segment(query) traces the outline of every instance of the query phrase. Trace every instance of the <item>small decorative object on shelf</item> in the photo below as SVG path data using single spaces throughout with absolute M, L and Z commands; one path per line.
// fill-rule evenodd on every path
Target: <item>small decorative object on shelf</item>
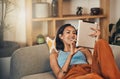
M 37 44 L 41 44 L 45 43 L 45 39 L 43 35 L 42 36 L 41 34 L 37 36 Z
M 80 7 L 77 7 L 77 10 L 76 15 L 82 15 L 82 9 L 84 8 Z
M 52 14 L 52 17 L 57 17 L 58 15 L 58 0 L 52 0 L 52 5 L 51 3 L 52 12 L 51 10 Z
M 92 8 L 91 9 L 91 15 L 99 15 L 101 13 L 101 9 L 96 7 Z

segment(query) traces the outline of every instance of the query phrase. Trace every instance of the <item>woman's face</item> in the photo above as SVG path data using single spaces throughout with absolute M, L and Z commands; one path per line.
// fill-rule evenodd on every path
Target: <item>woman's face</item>
M 64 33 L 59 35 L 64 44 L 69 44 L 74 40 L 76 40 L 76 29 L 74 27 L 70 26 L 69 26 L 65 28 L 63 32 Z

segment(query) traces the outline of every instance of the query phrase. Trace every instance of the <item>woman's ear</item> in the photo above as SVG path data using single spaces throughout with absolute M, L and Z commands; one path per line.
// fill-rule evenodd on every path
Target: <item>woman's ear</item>
M 62 39 L 63 39 L 62 35 L 60 34 L 59 33 L 59 38 Z

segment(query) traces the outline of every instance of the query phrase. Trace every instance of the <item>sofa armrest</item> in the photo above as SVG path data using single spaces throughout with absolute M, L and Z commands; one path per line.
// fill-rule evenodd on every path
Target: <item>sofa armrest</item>
M 50 55 L 47 44 L 39 44 L 41 45 L 37 45 L 28 47 L 24 47 L 19 49 L 15 51 L 11 58 L 11 62 L 10 73 L 10 79 L 19 79 L 24 76 L 38 73 L 42 73 L 47 71 L 51 71 L 50 65 L 49 62 L 49 53 Z
M 110 45 L 113 52 L 114 57 L 117 65 L 120 71 L 120 46 L 114 45 Z

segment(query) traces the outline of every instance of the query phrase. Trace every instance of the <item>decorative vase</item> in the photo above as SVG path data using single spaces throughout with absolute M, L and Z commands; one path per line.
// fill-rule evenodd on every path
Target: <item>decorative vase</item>
M 51 10 L 52 14 L 52 17 L 57 17 L 58 15 L 58 1 L 56 0 L 52 0 L 52 5 L 51 3 L 52 12 Z

